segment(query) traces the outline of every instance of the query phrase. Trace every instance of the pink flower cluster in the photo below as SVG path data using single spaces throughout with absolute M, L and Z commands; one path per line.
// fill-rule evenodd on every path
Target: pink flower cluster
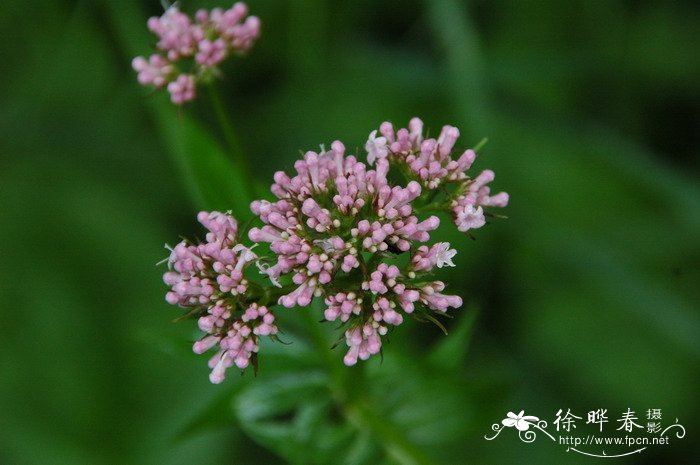
M 454 185 L 454 194 L 450 199 L 451 212 L 455 223 L 460 231 L 464 232 L 484 226 L 486 222 L 483 207 L 504 207 L 508 204 L 509 196 L 505 191 L 492 196 L 487 184 L 494 180 L 494 171 L 485 170 L 475 178 L 471 178 L 466 174 L 477 157 L 474 150 L 468 149 L 455 159 L 450 156 L 461 132 L 455 127 L 445 124 L 437 139 L 423 137 L 423 123 L 418 117 L 410 120 L 408 128 L 402 128 L 396 131 L 390 122 L 385 122 L 380 125 L 379 132 L 381 136 L 377 138 L 377 130 L 372 132 L 365 146 L 370 164 L 379 159 L 389 159 L 405 165 L 424 187 L 433 190 L 448 184 Z
M 227 10 L 216 8 L 210 11 L 204 10 L 197 11 L 193 20 L 174 5 L 168 8 L 162 16 L 149 18 L 147 27 L 158 39 L 157 46 L 158 52 L 147 58 L 139 56 L 132 61 L 132 66 L 137 73 L 139 83 L 143 85 L 151 85 L 157 88 L 167 87 L 173 103 L 180 105 L 194 99 L 196 84 L 201 81 L 208 81 L 215 75 L 216 67 L 231 54 L 248 52 L 260 34 L 260 20 L 254 16 L 247 16 L 248 10 L 244 3 L 238 2 Z M 188 61 L 193 63 L 186 71 L 178 68 Z
M 244 369 L 249 365 L 251 358 L 256 356 L 259 349 L 259 336 L 268 336 L 276 334 L 278 330 L 274 323 L 275 317 L 267 308 L 254 303 L 246 309 L 240 320 L 234 320 L 224 335 L 209 336 L 196 343 L 193 349 L 196 353 L 203 353 L 218 344 L 219 350 L 209 361 L 209 366 L 212 370 L 210 377 L 210 381 L 215 384 L 221 383 L 224 379 L 226 369 L 234 365 L 240 369 Z
M 199 326 L 208 336 L 195 344 L 194 350 L 199 353 L 218 345 L 219 351 L 210 362 L 212 382 L 221 382 L 225 369 L 234 365 L 244 369 L 259 348 L 258 336 L 275 334 L 274 317 L 267 308 L 278 304 L 287 308 L 310 305 L 315 298 L 323 298 L 325 320 L 340 322 L 345 328 L 346 355 L 343 362 L 349 366 L 380 352 L 383 337 L 393 327 L 401 325 L 407 316 L 432 319 L 431 312 L 441 314 L 463 305 L 460 296 L 445 294 L 446 283 L 430 278 L 435 268 L 454 267 L 455 250 L 446 242 L 429 243 L 441 220 L 431 212 L 451 215 L 462 232 L 483 226 L 485 222 L 483 207 L 506 205 L 508 197 L 504 192 L 491 197 L 487 184 L 493 180 L 493 172 L 486 170 L 472 180 L 466 173 L 476 157 L 471 149 L 454 161 L 450 156 L 460 131 L 446 125 L 438 139 L 423 139 L 421 121 L 415 117 L 407 128 L 395 132 L 389 122 L 381 125 L 381 138 L 373 131 L 366 145 L 369 166 L 348 154 L 340 141 L 332 142 L 330 150 L 310 151 L 294 164 L 294 173 L 276 172 L 271 190 L 276 200 L 256 200 L 250 207 L 261 223 L 248 231 L 251 248 L 237 243 L 237 224 L 230 216 L 219 213 L 200 213 L 199 220 L 209 231 L 205 242 L 194 246 L 184 242 L 173 248 L 165 281 L 172 288 L 165 298 L 172 304 L 198 309 Z M 269 285 L 255 289 L 244 273 L 257 271 L 269 278 Z M 389 175 L 394 167 L 400 176 Z
M 215 384 L 223 381 L 225 370 L 234 364 L 240 368 L 245 368 L 259 348 L 258 336 L 274 335 L 277 331 L 274 315 L 265 307 L 247 299 L 248 281 L 244 276 L 245 269 L 259 258 L 250 249 L 237 242 L 238 224 L 229 214 L 217 212 L 200 212 L 197 219 L 208 231 L 205 242 L 194 245 L 183 241 L 174 247 L 167 261 L 169 270 L 164 275 L 163 280 L 171 289 L 166 295 L 166 302 L 186 308 L 192 308 L 198 317 L 198 327 L 208 335 L 193 344 L 194 353 L 203 353 L 216 346 L 220 349 L 208 364 L 213 370 L 210 378 Z

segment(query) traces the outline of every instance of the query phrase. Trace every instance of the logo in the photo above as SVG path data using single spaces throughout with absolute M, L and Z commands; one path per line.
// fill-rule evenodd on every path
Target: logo
M 647 409 L 641 420 L 631 408 L 621 412 L 614 422 L 610 422 L 607 409 L 601 408 L 587 412 L 585 423 L 583 417 L 575 414 L 569 409 L 559 409 L 551 425 L 536 416 L 528 415 L 522 410 L 517 414 L 510 411 L 500 423 L 494 423 L 491 428 L 494 433 L 484 435 L 485 439 L 490 441 L 495 439 L 505 430 L 515 429 L 521 441 L 525 443 L 532 443 L 540 437 L 544 437 L 558 445 L 566 445 L 566 452 L 572 452 L 592 457 L 608 458 L 624 456 L 641 453 L 649 447 L 669 445 L 672 440 L 681 439 L 685 436 L 685 429 L 676 418 L 674 423 L 663 424 L 662 409 Z

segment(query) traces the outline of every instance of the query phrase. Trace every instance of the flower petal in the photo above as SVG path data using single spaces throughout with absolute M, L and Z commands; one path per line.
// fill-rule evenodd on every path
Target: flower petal
M 529 429 L 530 423 L 522 419 L 520 419 L 516 421 L 515 427 L 520 431 L 526 431 Z

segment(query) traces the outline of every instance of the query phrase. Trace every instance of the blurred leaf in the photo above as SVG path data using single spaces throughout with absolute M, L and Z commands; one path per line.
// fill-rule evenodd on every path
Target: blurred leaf
M 316 356 L 294 349 L 296 342 L 291 345 L 284 366 L 304 366 L 303 362 L 292 362 L 290 358 L 300 357 L 315 360 L 316 368 L 307 368 L 301 371 L 263 371 L 254 383 L 248 384 L 234 400 L 234 409 L 241 428 L 258 441 L 295 464 L 318 464 L 331 463 L 339 457 L 357 457 L 352 463 L 376 463 L 381 456 L 401 464 L 451 463 L 435 459 L 447 445 L 458 443 L 477 427 L 472 406 L 488 392 L 498 393 L 504 390 L 476 386 L 463 378 L 460 370 L 438 364 L 418 363 L 404 355 L 396 353 L 386 354 L 384 363 L 374 360 L 351 369 L 344 368 L 334 358 L 318 357 L 318 353 L 329 352 L 326 336 L 318 334 Z M 459 360 L 460 355 L 447 352 L 464 350 L 475 316 L 469 315 L 455 330 L 455 336 L 461 336 L 456 343 L 444 346 L 437 352 Z M 340 383 L 331 380 L 326 372 L 335 373 L 340 369 Z M 369 369 L 372 375 L 366 378 L 363 373 Z M 426 363 L 432 357 L 425 354 Z M 313 319 L 308 323 L 317 327 Z
M 346 465 L 373 465 L 379 462 L 381 455 L 381 449 L 377 443 L 371 431 L 360 431 L 349 445 L 349 446 L 341 464 Z
M 306 372 L 277 376 L 265 380 L 260 379 L 241 393 L 234 401 L 234 408 L 242 427 L 252 436 L 293 462 L 298 463 L 305 456 L 307 439 L 303 436 L 309 431 L 300 430 L 294 421 L 304 422 L 304 410 L 309 415 L 309 408 L 316 409 L 320 407 L 316 402 L 328 398 L 323 393 L 328 378 L 321 372 Z M 298 407 L 300 413 L 294 414 Z M 314 421 L 311 417 L 305 421 Z
M 172 148 L 175 152 L 183 172 L 190 178 L 190 182 L 194 187 L 202 205 L 207 209 L 223 211 L 232 210 L 235 216 L 240 219 L 244 219 L 250 216 L 249 206 L 251 199 L 248 194 L 248 183 L 252 183 L 252 179 L 245 176 L 245 172 L 240 166 L 233 164 L 212 136 L 204 130 L 200 124 L 193 119 L 183 116 L 179 122 L 171 122 L 169 115 L 159 112 L 159 121 L 163 132 L 170 141 Z M 239 160 L 239 165 L 244 162 Z
M 438 342 L 433 348 L 428 358 L 430 364 L 446 370 L 457 370 L 465 364 L 468 352 L 469 345 L 478 315 L 478 311 L 474 309 L 467 310 L 460 314 L 459 321 L 451 329 L 448 336 Z
M 476 142 L 490 135 L 484 133 L 490 126 L 490 117 L 487 104 L 487 88 L 484 81 L 484 65 L 476 29 L 469 16 L 464 10 L 464 3 L 453 0 L 436 0 L 427 2 L 433 34 L 439 42 L 445 55 L 445 69 L 455 106 L 461 111 L 462 120 L 467 124 L 462 133 L 465 140 Z
M 230 428 L 232 424 L 235 424 L 235 417 L 230 409 L 231 399 L 240 389 L 242 384 L 238 383 L 231 389 L 227 389 L 210 401 L 209 405 L 195 416 L 186 424 L 182 428 L 174 437 L 174 442 L 182 442 L 188 440 L 192 437 L 209 431 L 224 428 Z

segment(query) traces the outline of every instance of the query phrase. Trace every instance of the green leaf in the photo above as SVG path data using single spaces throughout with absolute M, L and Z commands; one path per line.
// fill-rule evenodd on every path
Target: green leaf
M 451 94 L 456 106 L 461 112 L 467 124 L 463 130 L 464 140 L 479 140 L 488 135 L 483 133 L 489 126 L 489 116 L 486 98 L 486 89 L 483 60 L 475 27 L 469 17 L 465 12 L 462 3 L 455 0 L 436 0 L 427 3 L 432 29 L 443 50 L 446 60 L 446 72 Z
M 344 465 L 372 465 L 379 462 L 381 455 L 381 449 L 371 431 L 360 431 L 349 446 L 343 462 Z
M 244 218 L 250 215 L 249 210 L 250 199 L 246 185 L 252 180 L 244 178 L 243 161 L 239 159 L 237 163 L 231 161 L 212 135 L 208 133 L 198 122 L 193 119 L 183 115 L 179 121 L 174 121 L 167 115 L 160 115 L 159 121 L 164 136 L 171 140 L 173 150 L 184 175 L 190 178 L 187 183 L 191 184 L 194 194 L 204 208 L 224 211 L 231 210 L 237 218 Z
M 475 310 L 463 310 L 466 314 L 460 316 L 456 325 L 450 330 L 450 334 L 441 340 L 434 346 L 429 355 L 428 359 L 431 365 L 440 367 L 446 370 L 453 370 L 465 365 L 468 347 L 471 340 L 476 320 L 479 312 Z
M 240 394 L 234 401 L 233 407 L 241 426 L 250 436 L 293 462 L 305 455 L 308 438 L 304 438 L 304 432 L 299 429 L 297 423 L 303 424 L 307 428 L 320 420 L 317 401 L 329 398 L 324 392 L 328 377 L 320 371 L 311 372 L 307 371 L 280 376 L 274 376 L 267 379 L 258 379 Z
M 230 428 L 235 422 L 235 417 L 230 408 L 232 399 L 239 390 L 242 384 L 238 383 L 232 389 L 228 389 L 211 400 L 207 407 L 200 412 L 181 428 L 181 430 L 175 435 L 174 440 L 177 443 L 185 442 L 195 435 L 222 428 Z

